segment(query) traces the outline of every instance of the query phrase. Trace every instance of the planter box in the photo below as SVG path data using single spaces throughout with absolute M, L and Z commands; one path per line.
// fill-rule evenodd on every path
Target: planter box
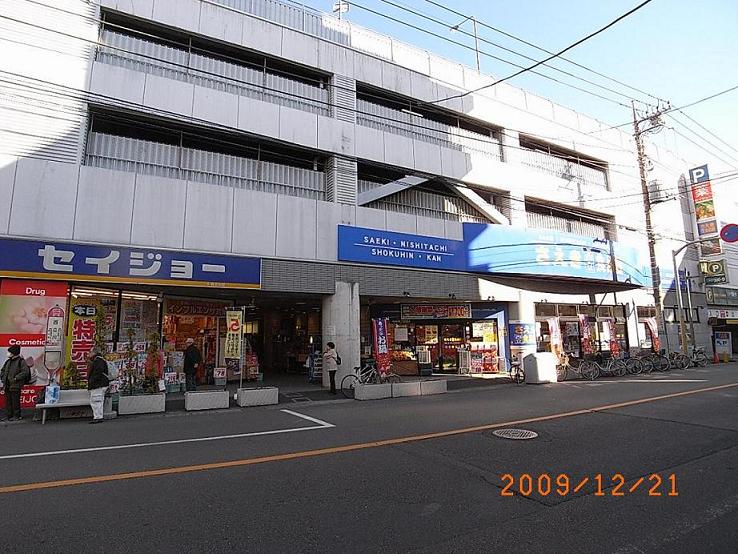
M 146 395 L 120 396 L 118 404 L 118 415 L 124 415 L 151 413 L 161 413 L 165 411 L 165 394 L 150 394 Z
M 185 392 L 185 410 L 191 411 L 229 408 L 229 392 L 224 390 L 222 391 L 212 391 L 190 392 Z
M 447 381 L 443 380 L 430 380 L 426 381 L 421 381 L 421 395 L 429 395 L 445 393 L 447 392 Z
M 421 395 L 421 381 L 416 381 L 414 382 L 400 383 L 396 383 L 392 384 L 392 397 L 417 396 Z
M 278 387 L 264 387 L 262 388 L 246 388 L 238 389 L 237 394 L 237 404 L 242 407 L 269 405 L 278 404 Z
M 370 400 L 386 398 L 390 398 L 392 395 L 392 386 L 389 382 L 384 384 L 357 384 L 354 390 L 354 398 L 357 400 Z

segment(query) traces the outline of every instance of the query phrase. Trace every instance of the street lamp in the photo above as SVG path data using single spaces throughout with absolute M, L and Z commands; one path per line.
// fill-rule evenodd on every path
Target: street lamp
M 480 55 L 478 38 L 477 29 L 477 24 L 476 20 L 474 16 L 467 16 L 463 21 L 449 28 L 451 32 L 455 32 L 459 30 L 460 26 L 464 24 L 467 21 L 471 20 L 473 25 L 473 31 L 475 42 L 476 63 L 478 72 L 481 72 L 480 65 Z

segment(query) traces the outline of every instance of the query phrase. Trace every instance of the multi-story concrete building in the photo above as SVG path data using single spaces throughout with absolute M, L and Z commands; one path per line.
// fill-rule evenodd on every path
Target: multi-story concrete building
M 626 132 L 505 83 L 486 88 L 495 79 L 470 68 L 333 17 L 272 0 L 68 0 L 61 2 L 14 0 L 0 6 L 0 114 L 0 242 L 3 285 L 22 279 L 63 281 L 69 285 L 71 319 L 85 316 L 81 307 L 94 301 L 108 311 L 107 341 L 122 344 L 129 333 L 140 343 L 152 332 L 162 332 L 169 349 L 179 350 L 186 337 L 195 335 L 211 363 L 223 363 L 225 305 L 247 305 L 245 329 L 264 373 L 299 364 L 319 342 L 335 341 L 343 359 L 340 373 L 359 365 L 361 356 L 373 353 L 373 319 L 388 327 L 397 369 L 416 373 L 426 366 L 455 371 L 493 369 L 495 356 L 550 348 L 552 324 L 567 350 L 625 350 L 651 346 L 647 318 L 654 316 L 641 190 L 633 138 Z M 680 240 L 692 225 L 670 204 L 671 216 L 657 216 L 663 237 Z M 667 153 L 650 151 L 665 186 L 674 188 L 687 168 L 672 163 Z M 695 334 L 702 343 L 708 338 L 703 294 L 696 301 Z M 70 322 L 66 357 L 80 358 L 73 344 L 80 339 Z M 686 262 L 696 275 L 695 256 L 688 252 Z

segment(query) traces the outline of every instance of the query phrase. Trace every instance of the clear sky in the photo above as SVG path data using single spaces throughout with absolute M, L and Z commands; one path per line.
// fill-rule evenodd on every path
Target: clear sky
M 606 31 L 565 54 L 569 59 L 680 106 L 738 84 L 738 0 L 653 0 L 649 4 Z M 436 0 L 443 5 L 552 51 L 558 51 L 604 25 L 639 4 L 641 0 Z M 662 132 L 658 139 L 694 166 L 709 162 L 711 174 L 737 170 L 738 164 L 738 90 L 684 111 L 691 117 L 731 146 L 725 145 L 679 113 L 674 114 L 682 125 L 667 117 L 666 123 L 705 148 L 708 153 L 669 131 Z M 361 6 L 430 30 L 445 37 L 473 46 L 473 39 L 378 0 L 360 0 L 352 4 L 346 18 L 355 23 L 392 36 L 471 66 L 475 65 L 475 53 L 369 12 Z M 632 119 L 630 110 L 529 73 L 509 82 L 610 124 L 618 124 Z M 562 61 L 552 65 L 635 98 L 655 102 L 652 98 L 624 87 Z M 423 0 L 392 0 L 390 1 L 454 25 L 463 19 Z M 539 60 L 547 56 L 543 53 L 479 25 L 479 36 Z M 546 68 L 539 68 L 541 72 L 628 104 L 630 100 Z M 514 73 L 516 68 L 482 55 L 482 71 L 500 77 Z M 481 42 L 480 49 L 522 65 L 531 65 L 530 61 Z M 334 0 L 305 0 L 304 4 L 329 13 Z M 694 135 L 694 131 L 726 152 L 719 152 Z M 738 187 L 738 180 L 724 181 L 722 189 Z M 461 27 L 471 33 L 471 21 Z

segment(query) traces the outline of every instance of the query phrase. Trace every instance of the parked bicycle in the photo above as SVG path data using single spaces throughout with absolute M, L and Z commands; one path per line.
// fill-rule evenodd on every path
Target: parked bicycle
M 680 353 L 672 353 L 669 360 L 672 362 L 672 366 L 682 370 L 691 367 L 704 367 L 708 365 L 709 359 L 704 351 L 704 347 L 697 347 L 692 349 L 691 355 Z
M 513 356 L 512 358 L 506 358 L 500 357 L 498 363 L 508 374 L 511 380 L 517 384 L 522 384 L 525 380 L 525 375 L 522 363 L 517 357 Z
M 583 379 L 593 379 L 591 375 L 595 368 L 588 364 L 582 364 L 582 360 L 573 356 L 573 353 L 567 352 L 560 357 L 560 362 L 557 366 L 557 381 L 561 382 L 576 376 Z
M 704 350 L 704 347 L 696 347 L 692 349 L 691 359 L 691 363 L 693 367 L 706 367 L 710 362 L 708 357 Z
M 625 362 L 621 359 L 612 357 L 608 358 L 606 362 L 602 359 L 602 354 L 595 356 L 595 359 L 585 360 L 580 363 L 580 371 L 583 377 L 590 380 L 594 380 L 602 376 L 624 376 L 627 372 L 627 367 Z
M 354 391 L 357 384 L 370 384 L 397 383 L 401 382 L 400 376 L 394 373 L 380 373 L 377 368 L 375 360 L 370 359 L 361 367 L 355 367 L 353 372 L 343 377 L 340 386 L 343 395 L 347 398 L 354 398 Z

